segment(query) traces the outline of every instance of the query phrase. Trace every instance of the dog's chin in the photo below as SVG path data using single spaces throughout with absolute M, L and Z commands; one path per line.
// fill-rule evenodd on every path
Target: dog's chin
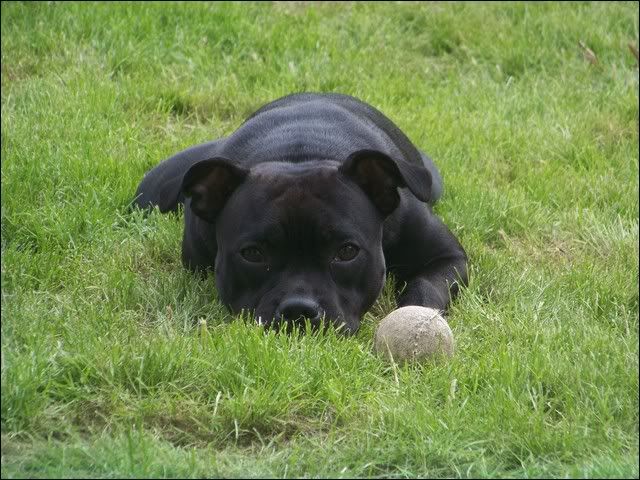
M 307 319 L 302 319 L 292 322 L 281 321 L 269 316 L 256 314 L 253 318 L 256 324 L 264 327 L 265 331 L 273 331 L 277 333 L 281 333 L 290 334 L 295 332 L 304 333 L 312 333 L 325 332 L 332 330 L 341 335 L 348 336 L 355 334 L 359 327 L 359 319 L 348 322 L 340 318 L 324 318 L 318 322 L 312 322 Z

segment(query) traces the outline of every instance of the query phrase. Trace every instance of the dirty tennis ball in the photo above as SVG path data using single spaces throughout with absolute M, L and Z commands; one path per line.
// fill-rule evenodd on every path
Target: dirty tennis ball
M 374 346 L 377 353 L 389 360 L 393 359 L 396 363 L 417 362 L 452 356 L 454 351 L 454 338 L 449 325 L 437 309 L 418 306 L 406 306 L 393 311 L 381 321 L 375 333 Z

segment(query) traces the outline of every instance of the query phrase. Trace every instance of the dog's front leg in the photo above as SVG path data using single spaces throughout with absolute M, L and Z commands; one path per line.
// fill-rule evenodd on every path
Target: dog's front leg
M 433 260 L 423 268 L 413 272 L 408 272 L 404 269 L 396 270 L 396 278 L 397 286 L 396 290 L 398 307 L 413 305 L 429 307 L 445 311 L 450 303 L 457 295 L 461 286 L 465 286 L 468 280 L 467 267 L 467 261 L 465 256 L 453 256 Z
M 462 287 L 467 285 L 468 279 L 467 256 L 459 242 L 442 221 L 423 205 L 416 202 L 405 205 L 406 209 L 396 221 L 392 219 L 388 225 L 390 229 L 386 234 L 387 244 L 385 250 L 388 271 L 393 274 L 396 280 L 396 294 L 398 307 L 413 305 L 435 308 L 444 311 Z

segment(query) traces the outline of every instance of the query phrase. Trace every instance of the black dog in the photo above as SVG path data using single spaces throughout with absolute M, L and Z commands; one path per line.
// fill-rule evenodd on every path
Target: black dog
M 283 97 L 259 109 L 228 137 L 196 146 L 174 155 L 147 173 L 138 188 L 135 204 L 142 208 L 158 206 L 161 212 L 174 211 L 184 202 L 185 225 L 181 260 L 191 270 L 214 269 L 220 297 L 232 312 L 251 311 L 259 322 L 276 328 L 283 323 L 288 327 L 306 317 L 317 328 L 325 318 L 347 333 L 357 331 L 361 317 L 373 304 L 382 290 L 387 269 L 397 277 L 397 306 L 416 305 L 444 309 L 467 281 L 467 260 L 463 248 L 449 230 L 431 211 L 430 205 L 440 197 L 443 183 L 435 166 L 389 119 L 372 107 L 347 95 L 302 93 Z

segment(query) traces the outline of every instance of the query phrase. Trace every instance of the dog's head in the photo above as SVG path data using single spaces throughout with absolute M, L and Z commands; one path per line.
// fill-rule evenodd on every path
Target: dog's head
M 278 328 L 308 319 L 313 327 L 332 323 L 347 334 L 358 330 L 361 317 L 376 300 L 384 284 L 386 267 L 382 248 L 383 222 L 398 207 L 401 200 L 398 188 L 407 187 L 419 200 L 428 201 L 432 179 L 424 167 L 394 160 L 379 151 L 362 150 L 352 154 L 342 163 L 333 161 L 290 163 L 268 161 L 246 170 L 230 159 L 214 158 L 197 163 L 185 175 L 182 188 L 185 196 L 190 197 L 190 208 L 200 218 L 215 225 L 218 249 L 215 263 L 216 279 L 220 297 L 232 312 L 249 311 L 264 325 Z

